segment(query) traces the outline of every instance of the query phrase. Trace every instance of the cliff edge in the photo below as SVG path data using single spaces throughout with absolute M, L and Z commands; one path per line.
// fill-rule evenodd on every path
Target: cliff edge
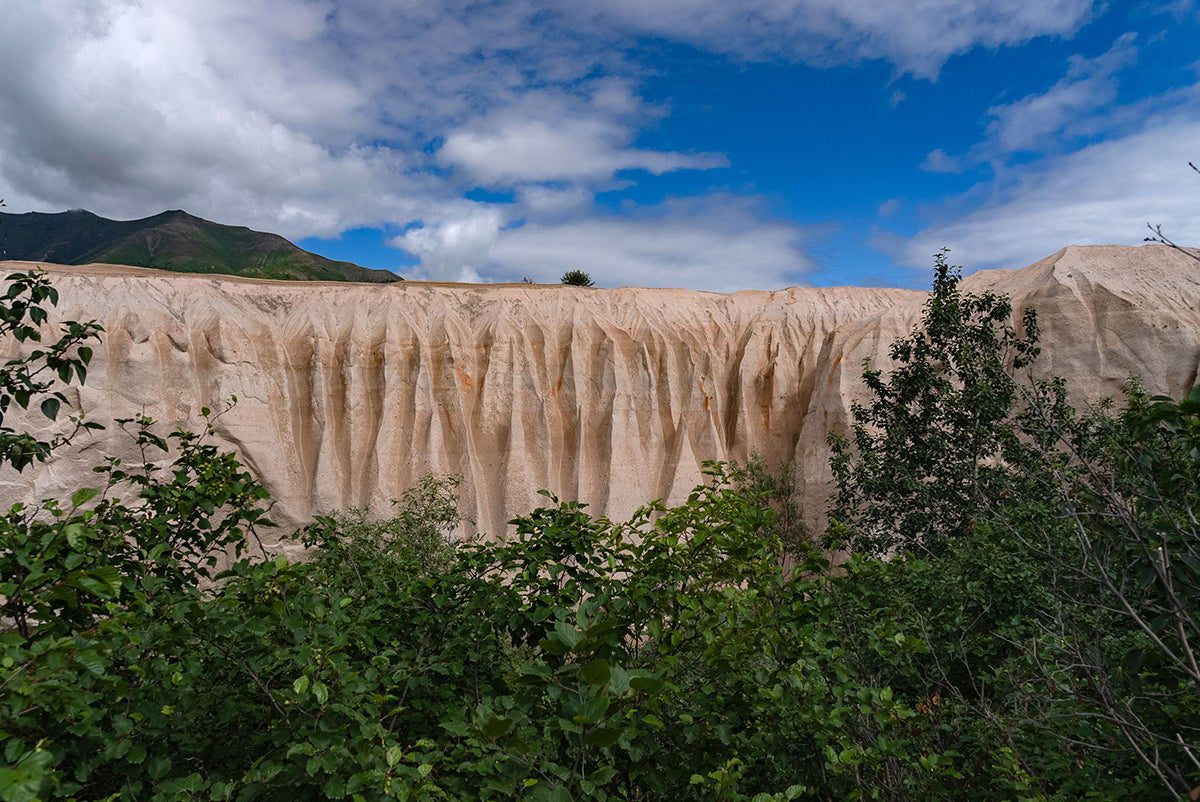
M 0 500 L 62 495 L 93 480 L 89 469 L 105 454 L 129 454 L 129 439 L 110 422 L 142 411 L 167 425 L 197 426 L 200 407 L 220 408 L 233 395 L 238 404 L 217 421 L 217 434 L 266 484 L 277 501 L 276 520 L 295 525 L 322 511 L 355 506 L 381 510 L 425 473 L 461 475 L 463 512 L 480 532 L 501 533 L 508 519 L 539 504 L 538 489 L 585 502 L 596 512 L 620 518 L 651 498 L 677 502 L 701 479 L 700 462 L 762 455 L 772 466 L 793 460 L 809 506 L 819 508 L 828 480 L 826 433 L 845 426 L 849 404 L 860 394 L 863 359 L 886 365 L 888 344 L 914 326 L 925 292 L 862 288 L 804 288 L 724 294 L 658 289 L 597 290 L 556 286 L 292 283 L 180 274 L 106 265 L 35 265 L 49 271 L 62 297 L 53 319 L 95 319 L 107 329 L 85 386 L 69 393 L 86 416 L 109 426 L 46 465 L 0 477 Z M 1021 271 L 983 271 L 964 280 L 967 289 L 989 288 L 1012 295 L 1016 309 L 1037 308 L 1045 347 L 1038 370 L 1064 376 L 1087 399 L 1117 394 L 1128 375 L 1139 374 L 1149 391 L 1179 395 L 1195 382 L 1200 361 L 1200 264 L 1165 246 L 1071 246 Z M 8 271 L 36 266 L 6 261 Z

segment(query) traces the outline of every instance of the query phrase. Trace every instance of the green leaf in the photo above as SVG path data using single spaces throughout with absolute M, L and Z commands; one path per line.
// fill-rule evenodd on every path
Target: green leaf
M 583 681 L 589 685 L 600 686 L 605 685 L 609 682 L 611 675 L 610 665 L 607 660 L 599 659 L 594 659 L 583 665 L 580 671 L 580 675 Z
M 514 723 L 511 719 L 503 716 L 491 716 L 482 722 L 480 729 L 483 734 L 489 738 L 498 738 L 508 734 L 513 729 Z
M 50 397 L 42 400 L 40 407 L 44 416 L 52 420 L 56 419 L 62 403 L 56 398 Z
M 312 688 L 313 694 L 320 705 L 324 705 L 327 702 L 329 694 L 328 689 L 324 683 L 317 681 L 312 684 Z
M 648 714 L 642 717 L 643 722 L 660 731 L 664 730 L 666 725 L 660 718 L 652 714 Z
M 629 681 L 630 685 L 634 690 L 651 695 L 659 693 L 665 687 L 665 682 L 661 678 L 650 676 L 632 676 Z
M 112 598 L 118 595 L 121 587 L 121 578 L 116 568 L 112 566 L 102 566 L 83 573 L 77 574 L 71 584 L 101 598 Z
M 619 666 L 612 666 L 610 670 L 610 676 L 609 689 L 612 694 L 619 697 L 625 695 L 630 689 L 630 677 L 627 671 Z
M 538 644 L 541 649 L 546 652 L 553 655 L 559 656 L 567 653 L 569 649 L 557 635 L 551 634 L 545 638 L 541 639 Z
M 73 507 L 80 507 L 101 493 L 98 488 L 86 487 L 81 487 L 74 492 L 71 497 L 71 503 Z
M 603 786 L 610 782 L 617 774 L 617 770 L 611 766 L 604 766 L 593 771 L 589 777 L 590 781 L 597 786 Z
M 148 774 L 152 779 L 157 780 L 161 779 L 166 776 L 170 769 L 171 765 L 171 759 L 165 756 L 156 756 L 149 761 L 148 768 Z
M 540 784 L 534 787 L 528 798 L 534 802 L 573 802 L 573 798 L 568 790 L 560 786 L 556 786 L 552 787 L 545 784 Z
M 579 707 L 579 711 L 574 718 L 579 724 L 593 724 L 598 722 L 602 719 L 609 708 L 610 704 L 609 700 L 603 697 L 595 696 L 585 698 Z
M 615 744 L 619 739 L 623 730 L 623 726 L 619 726 L 604 727 L 598 728 L 588 733 L 585 740 L 588 745 L 600 748 L 604 748 Z M 601 784 L 608 780 L 598 780 L 593 776 L 593 781 Z
M 519 672 L 522 676 L 531 677 L 535 677 L 543 679 L 549 679 L 552 675 L 550 668 L 544 662 L 526 663 L 520 667 Z
M 96 651 L 92 649 L 87 649 L 76 653 L 75 660 L 95 676 L 103 676 L 108 662 Z
M 308 690 L 310 683 L 310 678 L 306 675 L 296 678 L 293 684 L 293 689 L 297 695 L 304 695 Z
M 388 767 L 392 767 L 398 764 L 403 756 L 403 751 L 401 747 L 397 746 L 391 746 L 386 753 L 386 759 Z
M 572 625 L 564 621 L 558 621 L 555 625 L 555 633 L 566 648 L 568 650 L 574 649 L 579 643 L 582 637 L 580 632 Z
M 69 524 L 64 527 L 63 532 L 69 546 L 73 549 L 79 548 L 84 534 L 87 530 L 82 524 L 76 522 Z

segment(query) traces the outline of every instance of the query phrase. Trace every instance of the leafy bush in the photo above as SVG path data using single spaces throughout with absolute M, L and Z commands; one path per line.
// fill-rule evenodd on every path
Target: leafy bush
M 888 376 L 868 368 L 864 375 L 873 400 L 855 407 L 851 441 L 832 437 L 837 485 L 827 543 L 867 555 L 892 555 L 885 564 L 861 556 L 847 567 L 850 580 L 861 572 L 870 587 L 850 586 L 856 622 L 875 620 L 888 605 L 900 605 L 896 618 L 921 627 L 930 657 L 911 666 L 916 682 L 933 690 L 942 710 L 949 701 L 960 707 L 958 726 L 992 720 L 1014 758 L 1042 791 L 1117 798 L 1195 797 L 1200 768 L 1200 678 L 1192 658 L 1200 629 L 1200 556 L 1196 531 L 1200 484 L 1200 387 L 1181 401 L 1147 397 L 1133 384 L 1115 415 L 1111 403 L 1081 414 L 1071 407 L 1063 381 L 1017 378 L 1038 352 L 1036 316 L 1026 311 L 1021 335 L 1009 325 L 1013 309 L 1001 296 L 963 294 L 943 256 L 938 257 L 934 289 L 920 327 L 891 348 L 897 366 Z M 875 667 L 897 683 L 892 666 Z M 1097 763 L 1085 757 L 1099 752 L 1108 756 Z
M 326 518 L 304 533 L 318 548 L 310 562 L 238 560 L 207 592 L 189 586 L 153 605 L 139 586 L 114 599 L 107 618 L 85 632 L 56 637 L 48 630 L 8 642 L 5 657 L 14 668 L 6 728 L 14 765 L 44 797 L 211 798 L 450 798 L 611 799 L 703 794 L 732 800 L 770 791 L 788 799 L 827 788 L 843 794 L 862 786 L 863 762 L 882 761 L 899 746 L 912 713 L 885 689 L 860 687 L 828 630 L 833 613 L 813 580 L 789 579 L 777 570 L 778 544 L 759 537 L 770 512 L 761 499 L 738 492 L 715 467 L 712 480 L 680 508 L 650 507 L 624 525 L 589 517 L 576 503 L 556 504 L 517 521 L 517 535 L 507 542 L 466 544 L 452 549 L 421 535 L 406 539 L 397 524 L 416 509 L 375 525 L 354 519 L 348 539 L 341 518 Z M 876 737 L 857 741 L 842 733 L 846 722 L 861 722 Z M 891 640 L 877 649 L 905 649 Z
M 595 284 L 589 274 L 579 269 L 573 269 L 564 273 L 561 279 L 562 284 L 571 286 L 590 287 Z
M 1017 436 L 1010 419 L 1020 392 L 1012 372 L 1028 366 L 1038 353 L 1038 330 L 1033 310 L 1024 312 L 1022 333 L 1011 327 L 1012 307 L 1007 298 L 989 292 L 977 296 L 959 291 L 959 271 L 948 264 L 945 250 L 936 255 L 933 289 L 919 327 L 891 345 L 890 354 L 896 366 L 885 379 L 881 371 L 864 365 L 864 381 L 872 396 L 870 403 L 854 405 L 851 442 L 835 435 L 830 438 L 837 489 L 832 514 L 845 525 L 848 541 L 834 544 L 862 553 L 883 554 L 899 549 L 937 554 L 953 539 L 967 535 L 983 504 L 999 501 L 1009 490 L 1009 473 L 1004 461 Z
M 52 306 L 58 303 L 58 292 L 42 272 L 10 273 L 6 295 L 0 305 L 0 338 L 11 337 L 19 343 L 32 343 L 36 346 L 23 355 L 9 360 L 0 368 L 0 466 L 7 464 L 20 471 L 35 461 L 45 461 L 54 449 L 63 445 L 82 430 L 97 427 L 78 418 L 71 418 L 74 427 L 48 441 L 40 441 L 27 432 L 17 432 L 5 424 L 5 417 L 15 404 L 24 410 L 36 401 L 42 413 L 51 420 L 56 418 L 66 398 L 55 382 L 67 383 L 76 378 L 82 383 L 85 379 L 93 351 L 87 343 L 98 338 L 103 329 L 95 322 L 68 322 L 61 325 L 59 338 L 49 345 L 42 345 L 42 326 L 48 319 L 47 303 Z

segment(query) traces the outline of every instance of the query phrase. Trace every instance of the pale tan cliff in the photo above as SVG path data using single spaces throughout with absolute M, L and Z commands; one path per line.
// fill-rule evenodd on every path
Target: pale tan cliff
M 700 478 L 700 461 L 761 455 L 773 465 L 795 459 L 806 496 L 815 505 L 828 478 L 826 432 L 845 425 L 848 404 L 859 392 L 863 359 L 884 363 L 889 343 L 917 320 L 924 292 L 855 288 L 750 291 L 727 295 L 678 290 L 420 284 L 368 285 L 270 282 L 105 266 L 47 267 L 63 297 L 57 319 L 97 319 L 107 330 L 87 384 L 71 395 L 89 418 L 104 423 L 142 411 L 169 425 L 197 426 L 199 409 L 236 395 L 239 403 L 216 424 L 221 443 L 236 449 L 273 492 L 279 522 L 292 526 L 321 511 L 352 506 L 382 508 L 425 473 L 462 475 L 463 511 L 484 532 L 499 533 L 509 518 L 538 505 L 540 488 L 589 503 L 595 512 L 621 517 L 651 498 L 679 501 Z M 1137 372 L 1152 391 L 1178 394 L 1195 381 L 1200 355 L 1200 264 L 1166 247 L 1070 247 L 1022 271 L 987 271 L 966 279 L 969 288 L 992 287 L 1038 309 L 1046 352 L 1040 368 L 1066 377 L 1089 398 L 1117 394 L 1125 377 Z M 128 439 L 113 426 L 42 468 L 0 478 L 0 500 L 57 495 L 91 480 L 87 469 L 106 453 L 128 454 Z

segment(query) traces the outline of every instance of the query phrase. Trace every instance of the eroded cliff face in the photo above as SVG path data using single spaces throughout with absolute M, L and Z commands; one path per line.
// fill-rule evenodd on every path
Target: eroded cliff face
M 353 506 L 382 509 L 425 473 L 461 475 L 464 513 L 479 532 L 501 533 L 507 520 L 541 503 L 539 488 L 588 503 L 594 512 L 621 518 L 654 497 L 678 503 L 701 478 L 701 461 L 762 456 L 774 466 L 794 459 L 804 495 L 815 508 L 829 479 L 825 434 L 845 425 L 849 402 L 858 396 L 863 359 L 886 365 L 888 345 L 917 321 L 924 292 L 849 288 L 715 294 L 676 290 L 405 284 L 382 286 L 251 281 L 102 266 L 47 267 L 61 292 L 56 319 L 96 319 L 107 329 L 86 385 L 70 393 L 85 415 L 110 427 L 40 468 L 1 478 L 0 500 L 61 495 L 91 479 L 89 468 L 105 454 L 129 455 L 129 439 L 110 422 L 142 411 L 167 425 L 198 426 L 200 407 L 219 408 L 234 395 L 238 404 L 216 422 L 217 437 L 261 477 L 277 501 L 276 520 L 296 526 L 318 512 Z M 1071 247 L 1022 271 L 980 273 L 965 281 L 969 289 L 994 288 L 1038 309 L 1046 352 L 1039 369 L 1066 377 L 1088 398 L 1112 395 L 1135 372 L 1152 392 L 1180 393 L 1195 381 L 1200 354 L 1200 265 L 1165 247 Z

